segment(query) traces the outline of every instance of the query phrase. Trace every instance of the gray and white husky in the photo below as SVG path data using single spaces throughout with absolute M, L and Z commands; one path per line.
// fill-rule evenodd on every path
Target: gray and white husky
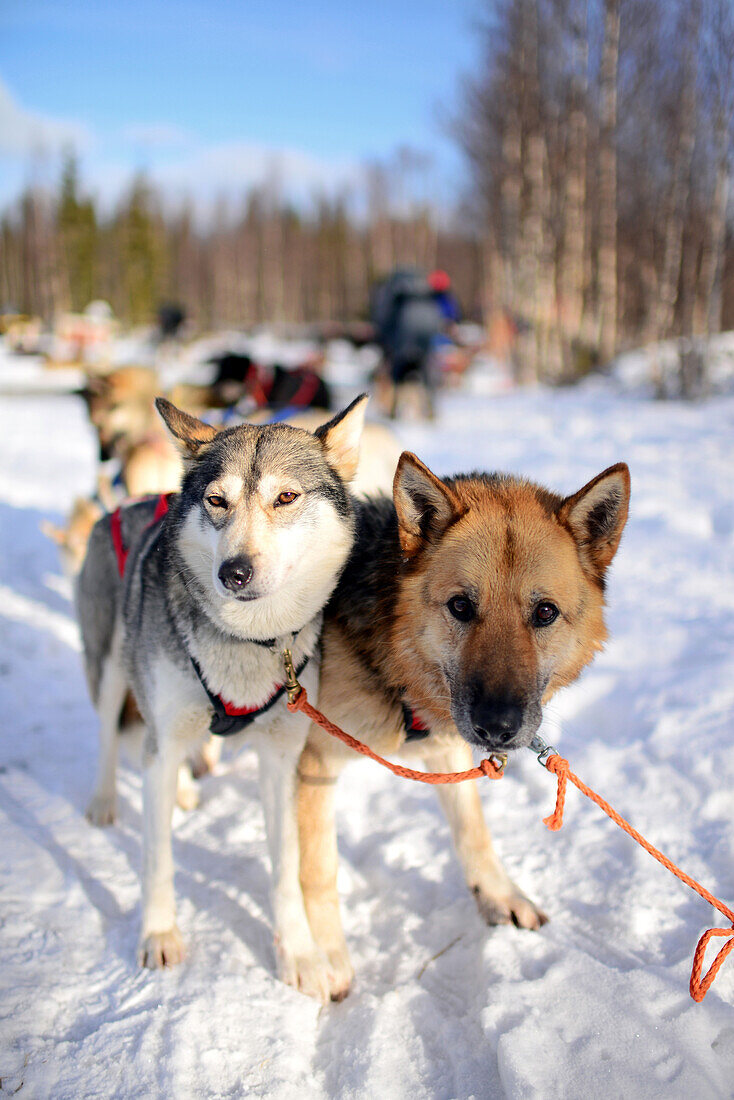
M 157 407 L 186 461 L 181 491 L 169 498 L 167 514 L 154 521 L 156 501 L 136 503 L 96 523 L 78 583 L 77 598 L 89 688 L 100 719 L 100 758 L 96 789 L 87 815 L 98 825 L 114 820 L 117 746 L 121 714 L 131 694 L 144 720 L 142 927 L 138 960 L 148 968 L 177 963 L 184 953 L 176 921 L 170 827 L 180 764 L 213 733 L 246 733 L 257 749 L 268 841 L 273 867 L 273 906 L 279 969 L 285 982 L 328 1000 L 328 972 L 310 932 L 300 889 L 294 784 L 297 764 L 308 730 L 308 719 L 286 710 L 282 651 L 288 647 L 311 698 L 317 697 L 320 617 L 352 548 L 355 527 L 352 501 L 345 487 L 355 475 L 367 396 L 363 396 L 313 433 L 282 424 L 267 426 L 242 425 L 219 432 L 158 398 Z

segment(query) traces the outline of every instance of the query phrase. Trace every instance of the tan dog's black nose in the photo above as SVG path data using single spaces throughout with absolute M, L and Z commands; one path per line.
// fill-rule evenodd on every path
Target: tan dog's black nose
M 517 734 L 523 724 L 524 706 L 516 700 L 507 700 L 489 697 L 483 697 L 474 702 L 470 712 L 472 724 L 475 732 L 493 747 L 506 744 Z
M 224 587 L 235 594 L 242 592 L 252 579 L 253 571 L 250 559 L 243 554 L 223 561 L 218 571 L 218 577 Z

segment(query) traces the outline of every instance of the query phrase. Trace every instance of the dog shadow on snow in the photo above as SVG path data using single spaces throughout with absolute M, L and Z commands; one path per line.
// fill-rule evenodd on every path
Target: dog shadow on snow
M 195 811 L 178 811 L 173 833 L 176 901 L 189 901 L 191 925 L 199 923 L 191 916 L 206 915 L 213 919 L 208 931 L 196 931 L 186 920 L 182 929 L 186 942 L 200 952 L 218 924 L 243 943 L 255 963 L 274 975 L 275 965 L 269 895 L 270 876 L 263 856 L 252 854 L 251 848 L 264 847 L 264 828 L 239 851 L 234 843 L 222 844 L 219 837 L 237 823 L 236 811 L 205 822 L 202 843 L 188 833 L 196 832 Z M 6 810 L 20 828 L 51 856 L 64 876 L 78 882 L 92 907 L 99 912 L 106 948 L 129 970 L 136 971 L 136 944 L 140 918 L 140 900 L 127 907 L 121 903 L 109 876 L 98 876 L 91 866 L 100 860 L 101 845 L 93 844 L 91 857 L 87 862 L 85 843 L 92 836 L 111 845 L 139 882 L 142 863 L 142 815 L 137 807 L 118 786 L 116 823 L 100 831 L 83 818 L 83 805 L 78 805 L 77 825 L 66 844 L 54 834 L 53 824 L 47 826 L 31 808 L 8 793 Z M 239 774 L 227 774 L 207 778 L 202 793 L 202 807 L 221 792 L 221 785 L 237 787 L 237 795 L 246 804 L 259 804 L 256 780 Z M 56 799 L 60 792 L 40 775 L 33 774 L 34 781 Z M 89 754 L 85 754 L 90 792 L 93 775 Z M 263 912 L 263 918 L 253 913 L 251 909 Z M 78 802 L 79 783 L 73 797 Z
M 241 848 L 224 838 L 238 824 L 236 810 L 197 821 L 198 809 L 184 812 L 176 809 L 172 836 L 175 871 L 174 887 L 179 910 L 184 899 L 191 904 L 190 918 L 205 914 L 242 942 L 257 964 L 269 972 L 274 972 L 275 961 L 269 891 L 270 877 L 265 857 L 251 851 L 264 846 L 264 824 L 258 829 L 256 838 L 247 840 Z M 104 832 L 112 838 L 139 880 L 142 864 L 142 817 L 140 811 L 118 788 L 118 822 Z M 201 809 L 207 808 L 228 790 L 230 806 L 232 786 L 243 806 L 260 808 L 257 780 L 228 769 L 224 774 L 206 777 L 201 783 Z M 190 949 L 196 947 L 197 953 L 206 948 L 206 939 L 214 934 L 212 929 L 196 931 L 197 920 L 186 919 L 181 930 Z M 133 923 L 137 937 L 140 914 L 140 900 L 124 918 Z M 126 949 L 124 962 L 134 966 L 135 958 Z M 250 910 L 263 911 L 262 918 Z
M 269 877 L 262 858 L 242 854 L 219 838 L 237 822 L 234 814 L 208 819 L 205 828 L 212 845 L 200 845 L 192 835 L 184 837 L 183 818 L 173 832 L 177 898 L 190 900 L 194 910 L 211 913 L 247 946 L 260 965 L 272 972 L 275 966 L 269 915 Z M 30 635 L 27 661 L 33 661 L 33 634 L 45 639 L 44 611 L 76 620 L 61 571 L 57 547 L 40 531 L 43 520 L 61 521 L 61 515 L 30 508 L 18 508 L 0 501 L 0 582 L 32 603 L 31 618 L 17 627 Z M 127 945 L 128 936 L 120 927 L 139 920 L 139 905 L 132 911 L 122 909 L 113 891 L 85 865 L 83 854 L 77 855 L 63 846 L 48 827 L 23 803 L 15 799 L 11 808 L 20 824 L 53 858 L 63 873 L 77 879 L 89 901 L 102 914 L 108 948 L 130 965 L 136 965 Z M 68 658 L 78 665 L 80 694 L 79 709 L 84 716 L 73 736 L 78 743 L 82 771 L 70 785 L 65 769 L 48 774 L 46 768 L 33 768 L 33 760 L 13 762 L 29 770 L 36 782 L 55 798 L 60 796 L 78 804 L 79 813 L 83 815 L 86 781 L 91 795 L 96 747 L 96 716 L 85 694 L 81 656 L 70 653 Z M 138 878 L 142 861 L 140 814 L 118 787 L 118 824 L 105 832 Z M 260 806 L 256 781 L 232 770 L 221 776 L 205 778 L 202 788 L 203 801 L 217 797 L 218 784 L 237 785 L 242 799 Z M 266 911 L 265 920 L 256 917 L 237 901 L 236 894 L 251 898 L 254 908 Z M 93 826 L 82 820 L 79 827 L 92 830 Z M 199 872 L 206 867 L 206 877 Z
M 393 796 L 400 801 L 400 820 L 416 823 L 423 860 L 418 862 L 404 836 L 389 826 L 375 829 L 367 836 L 339 831 L 339 847 L 343 863 L 349 866 L 352 885 L 343 898 L 344 927 L 357 972 L 353 990 L 342 1004 L 330 1006 L 320 1017 L 313 1069 L 323 1077 L 326 1094 L 339 1095 L 348 1088 L 356 1093 L 369 1089 L 374 1062 L 389 1045 L 393 1028 L 405 1035 L 405 1059 L 410 1062 L 411 1030 L 417 1051 L 415 1072 L 424 1078 L 425 1073 L 441 1073 L 441 1095 L 465 1095 L 469 1083 L 485 1096 L 503 1093 L 496 1060 L 496 1041 L 483 1025 L 481 1016 L 502 973 L 501 959 L 506 957 L 508 938 L 517 942 L 509 951 L 518 955 L 528 945 L 534 965 L 549 965 L 556 952 L 539 934 L 509 927 L 491 928 L 484 923 L 468 890 L 452 847 L 449 829 L 435 797 L 427 790 L 401 786 L 398 779 Z M 385 790 L 370 797 L 364 816 L 372 822 L 391 821 L 384 813 Z M 346 1048 L 351 1053 L 348 1064 L 334 1054 Z M 503 941 L 495 961 L 491 941 Z M 423 1078 L 415 1087 L 434 1087 Z

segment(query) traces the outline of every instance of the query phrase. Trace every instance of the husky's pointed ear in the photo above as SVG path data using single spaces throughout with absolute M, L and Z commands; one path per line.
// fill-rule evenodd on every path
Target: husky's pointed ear
M 217 429 L 201 421 L 179 409 L 166 399 L 159 397 L 154 400 L 158 411 L 174 439 L 175 443 L 184 458 L 198 457 L 202 451 L 217 435 Z
M 398 521 L 400 543 L 404 554 L 410 558 L 423 546 L 441 536 L 448 527 L 465 513 L 465 509 L 451 489 L 434 474 L 413 454 L 406 451 L 400 457 L 394 478 L 393 495 Z
M 327 462 L 345 482 L 351 482 L 356 474 L 359 461 L 361 433 L 363 429 L 366 406 L 369 399 L 368 394 L 361 394 L 346 409 L 339 413 L 327 423 L 316 429 L 314 433 L 323 446 Z
M 626 464 L 618 463 L 605 470 L 576 493 L 563 501 L 557 512 L 559 522 L 569 530 L 577 545 L 582 564 L 598 581 L 603 582 L 605 572 L 616 552 L 628 515 L 630 491 L 630 474 Z

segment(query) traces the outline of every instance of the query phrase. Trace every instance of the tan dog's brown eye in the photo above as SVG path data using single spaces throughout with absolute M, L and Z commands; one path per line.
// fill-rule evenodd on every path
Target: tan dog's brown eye
M 451 598 L 446 605 L 453 617 L 462 622 L 467 622 L 472 620 L 475 615 L 475 608 L 471 601 L 465 597 L 457 596 Z
M 275 507 L 279 506 L 291 504 L 298 498 L 299 494 L 293 491 L 283 491 L 278 497 L 275 502 Z
M 543 601 L 536 606 L 533 612 L 532 620 L 535 627 L 544 627 L 549 625 L 554 622 L 560 613 L 558 608 L 552 603 L 548 601 Z
M 211 495 L 206 498 L 207 503 L 212 507 L 218 509 L 223 509 L 227 507 L 227 502 L 222 496 L 214 494 L 216 495 Z

